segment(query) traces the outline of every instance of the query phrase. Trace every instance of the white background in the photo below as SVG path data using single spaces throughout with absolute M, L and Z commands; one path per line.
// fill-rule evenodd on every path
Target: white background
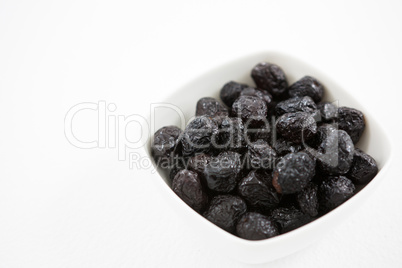
M 297 57 L 320 69 L 346 88 L 373 112 L 392 136 L 396 151 L 401 149 L 401 115 L 402 6 L 400 1 L 158 1 L 3 1 L 0 7 L 0 267 L 247 267 L 197 244 L 197 236 L 186 223 L 180 220 L 154 189 L 149 170 L 130 170 L 127 162 L 117 160 L 117 149 L 79 149 L 69 144 L 64 135 L 64 117 L 70 108 L 78 103 L 103 101 L 116 104 L 117 109 L 112 115 L 148 114 L 150 102 L 160 101 L 177 87 L 217 65 L 244 55 L 263 50 L 279 50 Z M 298 253 L 270 263 L 267 267 L 402 267 L 402 213 L 400 207 L 402 201 L 401 154 L 396 152 L 392 167 L 385 180 L 364 206 L 343 224 L 331 231 L 317 243 Z M 75 120 L 76 135 L 89 141 L 96 136 L 97 116 L 90 113 Z M 138 137 L 139 125 L 133 125 L 127 131 L 134 141 Z

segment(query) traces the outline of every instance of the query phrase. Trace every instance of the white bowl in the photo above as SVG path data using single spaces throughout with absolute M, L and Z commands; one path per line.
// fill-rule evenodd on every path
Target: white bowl
M 324 99 L 328 101 L 338 101 L 339 106 L 349 106 L 360 110 L 364 113 L 366 120 L 366 129 L 357 146 L 375 158 L 379 166 L 379 173 L 370 183 L 348 201 L 329 213 L 308 224 L 290 232 L 270 239 L 258 241 L 250 241 L 239 238 L 227 232 L 208 221 L 188 206 L 171 190 L 166 174 L 161 171 L 154 174 L 154 179 L 160 192 L 183 219 L 199 233 L 199 243 L 204 242 L 206 246 L 214 249 L 230 257 L 246 263 L 262 263 L 271 261 L 293 253 L 307 246 L 336 226 L 361 205 L 364 201 L 376 188 L 378 183 L 383 180 L 390 163 L 392 152 L 391 142 L 385 131 L 372 116 L 370 112 L 355 99 L 348 94 L 346 89 L 341 88 L 332 79 L 301 61 L 281 53 L 273 52 L 261 52 L 237 59 L 212 70 L 176 90 L 165 102 L 180 107 L 187 120 L 194 116 L 196 103 L 201 97 L 211 96 L 219 99 L 219 91 L 225 83 L 232 80 L 254 85 L 250 75 L 251 70 L 258 62 L 265 61 L 277 64 L 285 71 L 290 84 L 305 75 L 311 75 L 323 83 L 326 88 Z M 168 112 L 161 115 L 159 113 L 154 126 L 155 130 L 168 125 L 176 125 L 180 127 L 178 117 Z M 145 150 L 150 157 L 150 142 Z

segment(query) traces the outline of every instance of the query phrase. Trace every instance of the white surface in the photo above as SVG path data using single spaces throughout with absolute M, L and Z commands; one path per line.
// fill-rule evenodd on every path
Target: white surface
M 218 253 L 197 244 L 193 229 L 175 215 L 174 211 L 151 189 L 154 185 L 149 178 L 149 170 L 130 170 L 127 162 L 118 161 L 117 149 L 79 149 L 69 144 L 64 135 L 64 118 L 68 110 L 78 103 L 104 100 L 117 106 L 114 115 L 147 114 L 150 102 L 157 102 L 183 83 L 221 63 L 257 50 L 280 49 L 307 61 L 347 88 L 373 111 L 394 138 L 397 151 L 402 149 L 400 124 L 395 124 L 399 111 L 402 33 L 401 3 L 397 1 L 339 1 L 328 3 L 321 1 L 283 1 L 275 3 L 264 1 L 160 1 L 156 2 L 84 1 L 1 1 L 0 7 L 0 151 L 0 267 L 152 267 L 159 266 L 190 267 L 245 267 L 239 263 L 221 257 Z M 400 267 L 402 263 L 402 213 L 400 209 L 402 182 L 399 169 L 402 154 L 398 153 L 385 181 L 363 206 L 345 223 L 330 232 L 319 242 L 298 253 L 270 263 L 268 267 Z M 75 128 L 80 138 L 92 139 L 96 134 L 96 119 L 90 112 L 87 117 L 77 118 Z M 135 125 L 127 129 L 135 138 Z

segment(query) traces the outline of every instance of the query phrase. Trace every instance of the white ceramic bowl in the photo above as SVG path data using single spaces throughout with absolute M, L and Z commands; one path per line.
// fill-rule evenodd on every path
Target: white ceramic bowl
M 359 101 L 349 95 L 348 90 L 340 87 L 332 79 L 301 61 L 281 53 L 273 52 L 261 52 L 237 59 L 198 77 L 176 90 L 165 102 L 180 107 L 187 119 L 194 116 L 196 103 L 201 97 L 211 96 L 219 99 L 219 91 L 225 83 L 232 80 L 254 85 L 250 75 L 251 68 L 259 62 L 265 61 L 277 64 L 285 71 L 290 84 L 305 75 L 314 76 L 326 86 L 325 101 L 338 101 L 339 105 L 352 107 L 360 110 L 365 114 L 366 122 L 366 129 L 357 146 L 375 158 L 380 168 L 378 175 L 365 187 L 358 193 L 346 202 L 331 212 L 308 224 L 290 232 L 270 239 L 259 241 L 250 241 L 239 238 L 221 229 L 202 217 L 188 206 L 171 190 L 166 176 L 163 172 L 155 173 L 154 178 L 160 192 L 182 218 L 200 234 L 198 243 L 204 242 L 205 246 L 212 247 L 221 253 L 245 263 L 265 263 L 286 256 L 307 246 L 344 220 L 370 196 L 384 176 L 390 164 L 392 147 L 389 137 L 384 130 L 372 116 L 369 110 L 364 107 Z M 179 125 L 178 116 L 168 112 L 156 117 L 155 129 L 169 125 Z M 150 143 L 145 150 L 150 156 Z

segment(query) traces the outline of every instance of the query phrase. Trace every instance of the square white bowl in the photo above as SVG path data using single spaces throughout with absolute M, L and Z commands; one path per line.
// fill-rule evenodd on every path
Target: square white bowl
M 251 69 L 259 62 L 265 61 L 277 64 L 285 71 L 289 84 L 306 75 L 310 75 L 322 82 L 325 87 L 324 100 L 329 101 L 338 101 L 339 106 L 346 106 L 358 109 L 364 113 L 366 121 L 366 129 L 357 147 L 374 157 L 379 167 L 379 172 L 375 178 L 357 194 L 340 206 L 329 213 L 306 225 L 287 233 L 269 239 L 258 241 L 250 241 L 235 236 L 218 227 L 204 218 L 188 206 L 171 190 L 166 173 L 160 170 L 153 175 L 158 190 L 174 208 L 178 215 L 200 234 L 198 244 L 204 241 L 205 245 L 242 262 L 249 263 L 265 263 L 283 257 L 304 248 L 319 238 L 342 221 L 363 203 L 368 196 L 374 191 L 378 183 L 384 179 L 385 173 L 388 169 L 392 156 L 392 148 L 390 139 L 384 130 L 367 109 L 363 106 L 344 89 L 335 83 L 332 79 L 303 62 L 292 57 L 278 52 L 260 52 L 232 61 L 201 75 L 178 89 L 168 98 L 163 103 L 172 104 L 180 108 L 186 119 L 186 123 L 194 116 L 196 103 L 200 98 L 209 96 L 219 99 L 219 91 L 225 83 L 231 80 L 248 84 L 254 85 L 250 75 Z M 166 125 L 176 125 L 183 128 L 177 115 L 167 112 L 162 114 L 159 113 L 152 130 L 156 130 Z M 150 140 L 146 148 L 146 152 L 150 157 Z

